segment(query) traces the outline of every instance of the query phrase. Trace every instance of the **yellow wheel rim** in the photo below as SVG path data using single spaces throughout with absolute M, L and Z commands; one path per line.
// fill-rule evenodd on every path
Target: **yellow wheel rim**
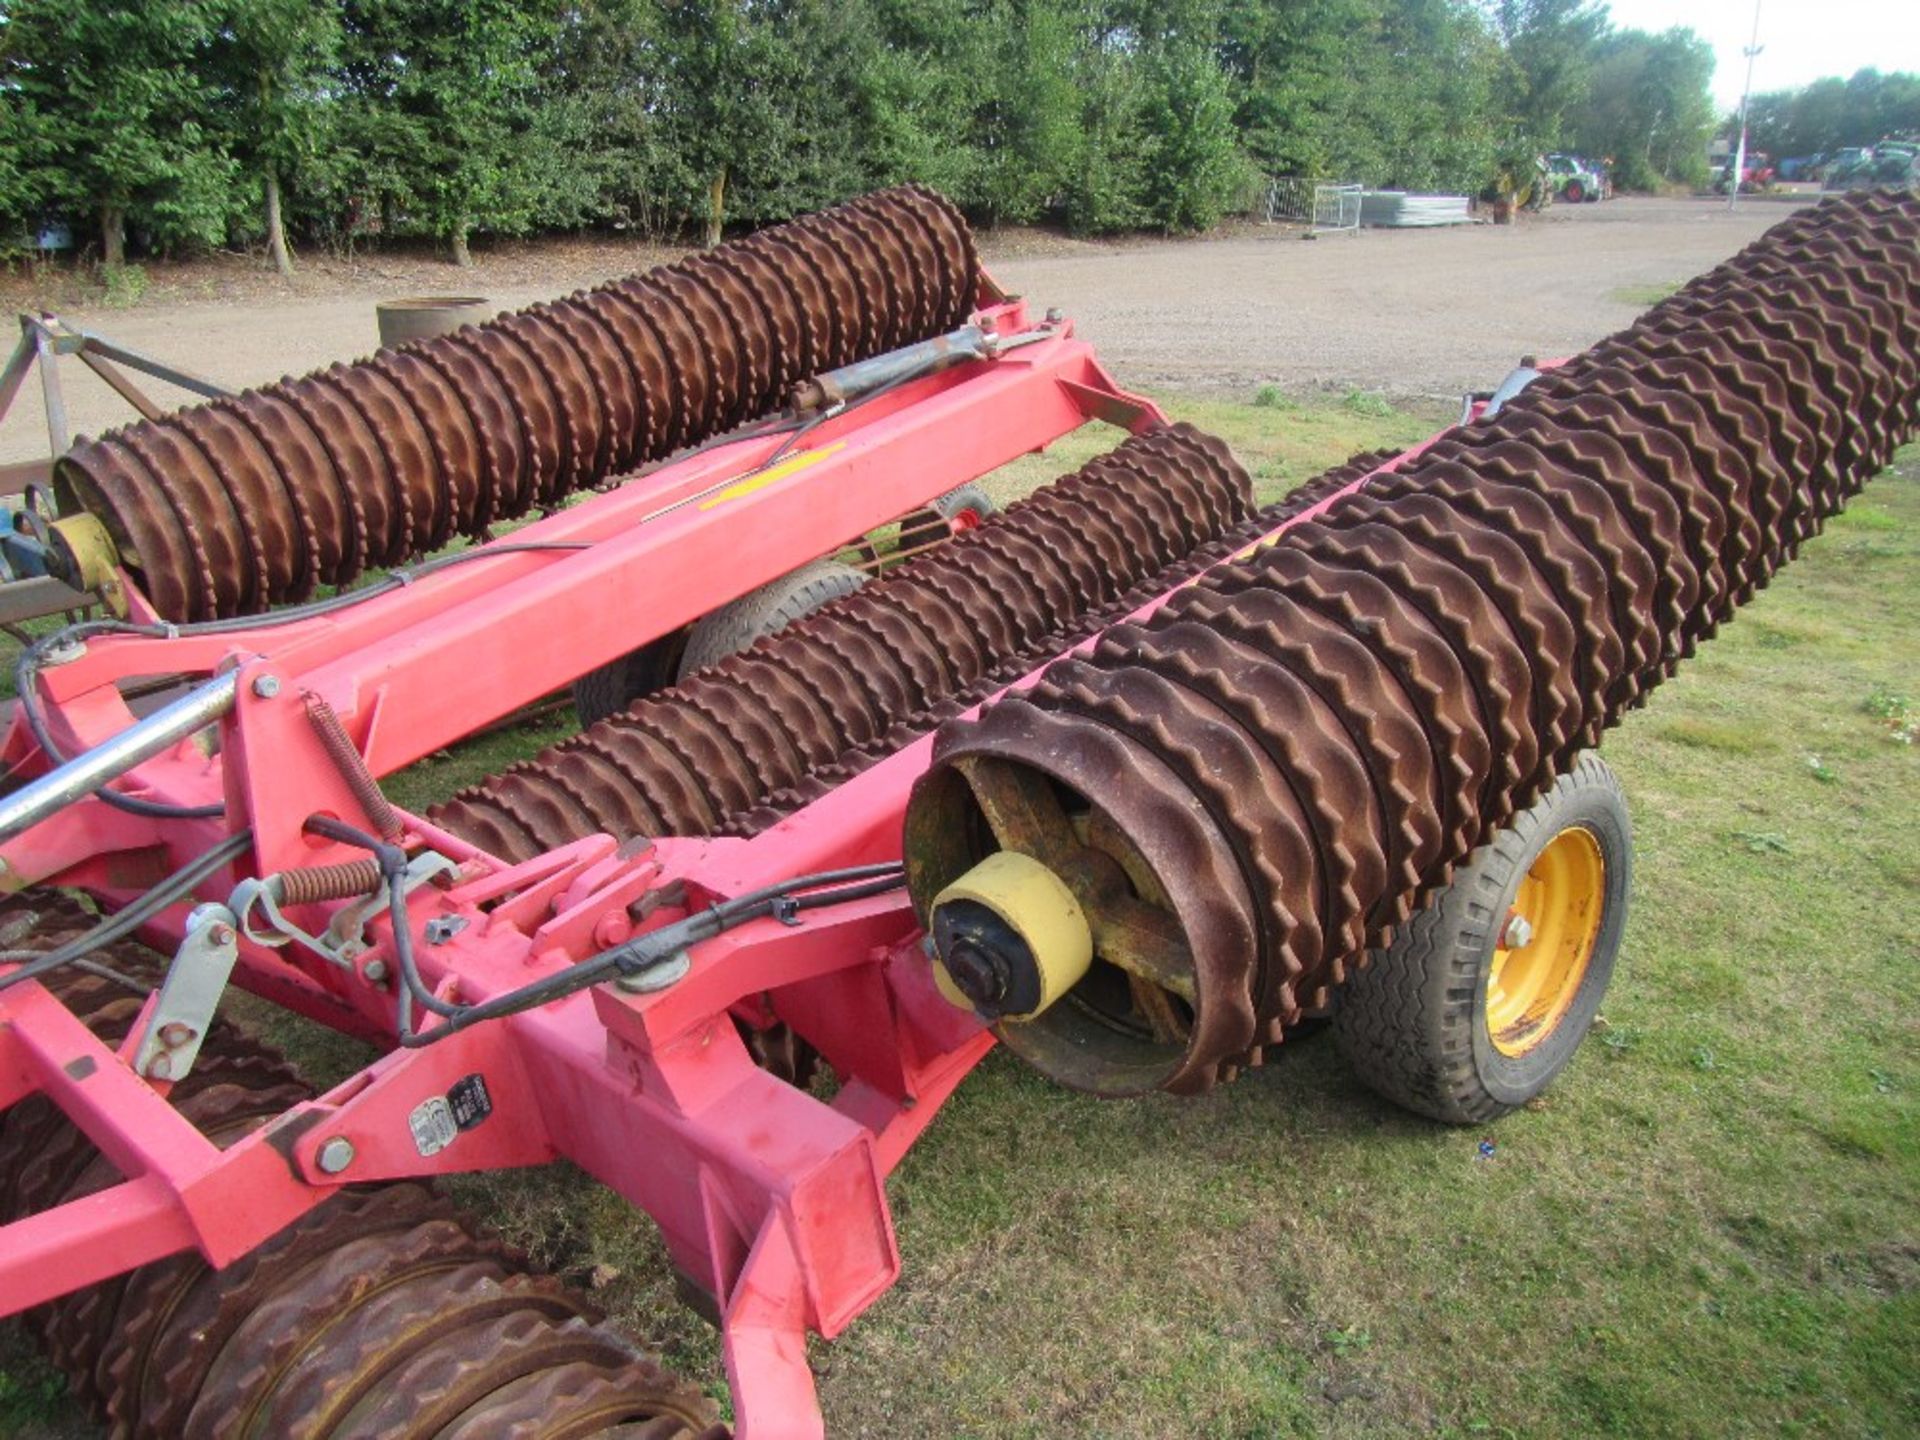
M 1571 1006 L 1589 966 L 1602 923 L 1606 888 L 1606 864 L 1596 835 L 1577 825 L 1560 832 L 1540 853 L 1522 881 L 1496 940 L 1486 993 L 1486 1022 L 1494 1048 L 1511 1058 L 1527 1054 L 1550 1035 Z

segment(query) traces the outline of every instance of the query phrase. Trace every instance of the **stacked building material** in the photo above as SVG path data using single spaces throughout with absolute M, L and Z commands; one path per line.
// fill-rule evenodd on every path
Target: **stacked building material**
M 1468 197 L 1460 195 L 1416 194 L 1397 191 L 1367 191 L 1362 194 L 1360 205 L 1360 223 L 1365 226 L 1384 228 L 1420 228 L 1471 223 L 1472 218 Z

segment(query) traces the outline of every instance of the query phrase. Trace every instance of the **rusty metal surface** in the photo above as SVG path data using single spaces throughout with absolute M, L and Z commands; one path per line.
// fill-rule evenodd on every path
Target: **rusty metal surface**
M 1120 548 L 1101 552 L 1110 555 L 1174 553 L 1175 557 L 1106 603 L 1084 610 L 1071 625 L 1051 630 L 1026 647 L 995 650 L 1000 658 L 970 686 L 921 711 L 898 718 L 875 739 L 854 746 L 813 767 L 799 781 L 771 792 L 751 810 L 727 818 L 719 833 L 750 837 L 1034 669 L 1049 657 L 1078 644 L 1208 568 L 1223 563 L 1286 520 L 1375 468 L 1384 455 L 1368 453 L 1357 456 L 1183 555 L 1167 550 L 1165 538 L 1123 528 L 1144 523 L 1138 511 L 1106 503 L 1092 492 L 1076 495 L 1070 512 L 1082 529 L 1097 538 L 1107 533 L 1100 520 L 1121 524 L 1126 538 Z M 1218 438 L 1189 430 L 1187 455 L 1203 465 L 1216 483 L 1239 472 L 1229 450 Z M 966 604 L 962 580 L 970 573 L 964 550 L 951 553 L 956 601 L 971 624 L 992 611 L 998 602 Z M 1028 499 L 1036 505 L 1080 477 L 1075 475 Z M 989 595 L 1022 577 L 1002 574 L 987 589 Z
M 115 1440 L 177 1440 L 184 1436 L 320 1437 L 466 1435 L 586 1436 L 628 1425 L 652 1440 L 725 1440 L 710 1402 L 599 1324 L 598 1311 L 556 1281 L 525 1273 L 517 1255 L 474 1227 L 425 1184 L 401 1183 L 344 1189 L 224 1271 L 213 1271 L 194 1253 L 170 1257 L 43 1306 L 25 1317 L 78 1398 L 94 1410 Z M 171 1090 L 170 1100 L 217 1144 L 228 1145 L 312 1094 L 280 1056 L 218 1020 L 193 1072 Z M 33 1096 L 0 1114 L 0 1212 L 13 1219 L 115 1183 L 118 1173 L 55 1108 Z M 82 1022 L 110 1041 L 123 1037 L 163 968 L 158 956 L 129 940 L 94 953 L 124 981 L 69 967 L 44 983 Z M 95 920 L 69 896 L 43 890 L 0 900 L 0 948 L 46 951 L 86 931 Z
M 204 1387 L 208 1372 L 243 1321 L 266 1300 L 308 1268 L 352 1239 L 398 1235 L 430 1220 L 452 1218 L 453 1210 L 423 1185 L 394 1185 L 347 1191 L 308 1214 L 224 1272 L 212 1272 L 194 1255 L 137 1270 L 130 1279 L 113 1338 L 104 1352 L 97 1371 L 111 1433 L 117 1437 L 178 1436 Z
M 228 1146 L 311 1095 L 310 1091 L 285 1075 L 284 1067 L 272 1062 L 263 1066 L 208 1065 L 205 1075 L 189 1075 L 170 1098 L 177 1109 L 218 1145 Z M 123 1275 L 44 1307 L 29 1318 L 29 1327 L 37 1329 L 50 1359 L 77 1380 L 70 1388 L 76 1397 L 98 1405 L 104 1397 L 91 1386 L 100 1356 L 116 1331 L 118 1311 L 130 1277 Z M 80 1198 L 116 1183 L 121 1176 L 103 1157 L 95 1156 L 54 1199 L 56 1203 Z
M 644 1360 L 611 1367 L 587 1361 L 542 1370 L 499 1389 L 484 1407 L 441 1432 L 445 1440 L 583 1440 L 587 1437 L 625 1436 L 632 1440 L 722 1440 L 724 1430 L 710 1421 L 711 1407 L 703 1395 L 684 1386 L 674 1391 L 672 1379 L 663 1372 L 647 1373 Z
M 1148 774 L 1177 776 L 1187 804 L 1139 817 L 1124 837 L 1143 851 L 1177 810 L 1232 862 L 1247 900 L 1252 963 L 1207 972 L 1198 1010 L 1253 1009 L 1252 1045 L 1193 1029 L 1165 1084 L 1190 1089 L 1257 1062 L 1297 1015 L 1324 1007 L 1330 990 L 1493 829 L 1503 825 L 1699 646 L 1880 469 L 1920 422 L 1920 197 L 1875 192 L 1836 198 L 1799 215 L 1508 403 L 1272 545 L 1213 570 L 1142 623 L 1108 630 L 1090 657 L 1056 661 L 1029 692 L 941 730 L 935 761 L 908 810 L 909 845 L 932 845 L 934 816 L 956 825 L 953 779 L 990 758 L 1018 758 L 1106 814 Z M 1067 1064 L 1054 1055 L 1039 1062 L 1070 1083 L 1117 1092 L 1089 1056 Z M 1105 769 L 1067 775 L 1058 755 L 1098 743 Z M 1072 994 L 1032 1027 L 1075 1025 Z M 1090 997 L 1118 995 L 1097 968 L 1083 983 Z M 1171 895 L 1189 881 L 1158 865 L 1152 880 Z M 1153 1005 L 1112 1021 L 1147 1026 Z
M 1073 847 L 1059 832 L 1084 824 L 1088 849 L 1101 851 L 1125 869 L 1129 850 L 1145 869 L 1135 887 L 1176 920 L 1189 954 L 1194 999 L 1146 1016 L 1133 1013 L 1130 988 L 1110 964 L 1098 968 L 1121 981 L 1100 994 L 1081 992 L 1055 1006 L 1075 1027 L 1059 1037 L 1042 1026 L 1007 1026 L 1002 1033 L 1011 1048 L 1082 1088 L 1103 1093 L 1139 1093 L 1156 1088 L 1201 1089 L 1214 1079 L 1209 1056 L 1245 1050 L 1255 1039 L 1254 991 L 1260 921 L 1237 859 L 1226 840 L 1187 794 L 1186 777 L 1109 729 L 1044 710 L 1022 698 L 1009 698 L 989 708 L 972 729 L 985 740 L 977 754 L 987 761 L 1042 767 L 1066 790 L 1040 822 L 1054 839 L 1024 842 L 1055 859 Z M 927 899 L 1007 837 L 994 831 L 981 775 L 949 764 L 922 781 L 937 800 L 910 813 L 905 855 L 923 923 Z M 1125 848 L 1100 843 L 1102 825 L 1137 843 Z M 1097 927 L 1105 906 L 1097 901 L 1089 915 Z M 1142 890 L 1151 875 L 1163 883 Z M 1083 803 L 1097 793 L 1099 805 Z
M 59 464 L 58 477 L 102 520 L 163 618 L 185 622 L 249 614 L 310 597 L 318 586 L 348 584 L 366 567 L 391 564 L 562 498 L 778 407 L 796 380 L 942 333 L 963 323 L 973 304 L 978 268 L 972 236 L 961 214 L 932 190 L 910 185 L 874 194 L 660 268 L 427 341 L 419 341 L 79 442 Z
M 1029 668 L 1060 648 L 1060 639 L 1154 576 L 1202 542 L 1214 542 L 1250 517 L 1250 480 L 1218 441 L 1182 424 L 1135 437 L 1058 482 L 756 645 L 459 795 L 430 812 L 433 821 L 503 857 L 523 859 L 591 833 L 704 835 L 735 827 L 781 793 L 791 791 L 869 747 L 896 748 L 903 735 L 929 731 L 947 708 L 1011 665 Z
M 388 1288 L 338 1325 L 330 1325 L 257 1411 L 249 1433 L 295 1440 L 309 1440 L 334 1434 L 354 1415 L 372 1408 L 402 1366 L 462 1332 L 518 1314 L 560 1323 L 590 1315 L 556 1283 L 539 1277 L 502 1276 L 494 1265 L 480 1262 L 410 1277 Z

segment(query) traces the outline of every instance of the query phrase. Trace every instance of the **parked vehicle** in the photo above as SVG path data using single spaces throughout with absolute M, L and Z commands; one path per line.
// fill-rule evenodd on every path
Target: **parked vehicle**
M 1920 154 L 1920 143 L 1908 141 L 1886 141 L 1875 147 L 1870 182 L 1875 185 L 1909 186 L 1915 182 Z
M 1824 188 L 1831 190 L 1844 189 L 1859 176 L 1871 174 L 1875 154 L 1871 147 L 1844 147 L 1833 154 L 1818 173 Z
M 1571 203 L 1599 201 L 1605 190 L 1605 180 L 1599 166 L 1582 157 L 1564 154 L 1550 154 L 1547 158 L 1549 188 L 1555 197 Z
M 1739 189 L 1743 192 L 1765 189 L 1775 181 L 1776 173 L 1771 157 L 1764 152 L 1747 153 L 1745 164 L 1741 172 Z M 1731 160 L 1716 171 L 1713 186 L 1716 193 L 1727 193 L 1729 188 L 1729 173 L 1733 165 Z

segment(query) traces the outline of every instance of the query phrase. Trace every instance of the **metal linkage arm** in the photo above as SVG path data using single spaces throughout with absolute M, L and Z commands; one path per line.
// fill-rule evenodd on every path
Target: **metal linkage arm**
M 164 752 L 234 709 L 238 672 L 229 670 L 0 800 L 0 843 L 11 839 L 74 802 L 95 793 L 142 762 Z

